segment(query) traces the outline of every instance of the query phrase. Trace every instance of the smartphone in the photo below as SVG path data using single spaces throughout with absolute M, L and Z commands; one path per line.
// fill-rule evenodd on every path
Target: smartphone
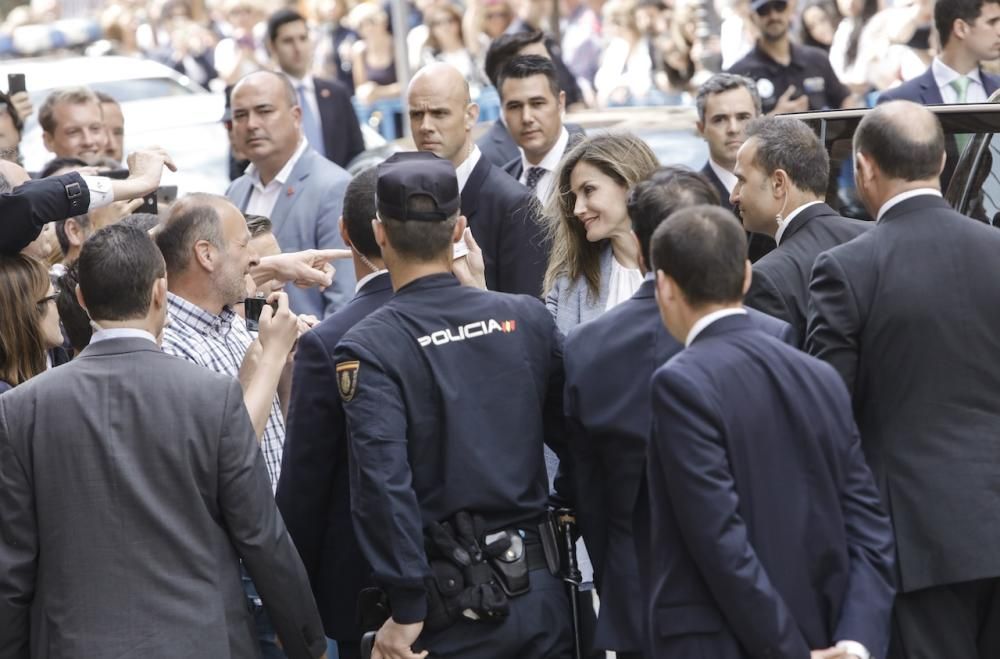
M 246 326 L 249 331 L 259 332 L 259 319 L 265 304 L 268 304 L 263 296 L 256 296 L 254 297 L 248 297 L 244 299 L 244 306 Z M 269 303 L 273 310 L 277 312 L 277 303 Z
M 363 635 L 360 644 L 361 659 L 371 659 L 374 645 L 374 640 L 377 632 L 368 632 Z
M 453 244 L 453 260 L 456 260 L 468 254 L 469 253 L 469 249 L 464 239 L 463 238 Z
M 178 193 L 178 187 L 175 185 L 169 185 L 165 186 L 160 186 L 156 193 L 156 200 L 159 205 L 168 206 L 176 201 Z
M 8 74 L 8 97 L 16 93 L 26 91 L 26 87 L 25 74 L 19 73 Z

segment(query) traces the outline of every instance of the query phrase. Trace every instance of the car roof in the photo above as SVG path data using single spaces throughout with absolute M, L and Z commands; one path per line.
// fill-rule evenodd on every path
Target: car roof
M 25 74 L 26 86 L 29 92 L 105 82 L 166 77 L 181 81 L 187 87 L 196 86 L 171 68 L 153 60 L 120 56 L 81 57 L 50 57 L 30 58 L 0 61 L 0 74 L 19 73 Z
M 1000 132 L 1000 104 L 988 103 L 972 104 L 930 105 L 925 107 L 937 116 L 946 134 L 955 134 L 989 132 Z M 835 141 L 851 137 L 864 116 L 871 112 L 871 108 L 864 109 L 832 110 L 787 114 L 782 116 L 801 120 L 813 127 L 824 141 L 828 144 Z

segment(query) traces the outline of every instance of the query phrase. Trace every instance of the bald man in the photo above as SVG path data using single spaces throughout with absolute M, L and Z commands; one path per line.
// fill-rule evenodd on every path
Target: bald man
M 540 207 L 530 191 L 484 157 L 472 139 L 471 132 L 478 119 L 479 107 L 471 101 L 468 84 L 460 72 L 449 64 L 435 63 L 421 69 L 411 81 L 407 95 L 408 111 L 412 134 L 418 150 L 432 152 L 455 165 L 461 196 L 461 211 L 483 252 L 487 287 L 491 290 L 542 296 L 541 286 L 549 251 L 541 236 L 539 219 Z
M 899 591 L 888 658 L 994 658 L 1000 656 L 1000 538 L 1000 434 L 1000 305 L 1000 231 L 956 213 L 941 196 L 938 182 L 945 156 L 945 140 L 938 120 L 924 108 L 906 100 L 880 105 L 861 121 L 854 138 L 856 182 L 860 198 L 877 223 L 870 231 L 819 256 L 813 269 L 806 349 L 835 366 L 849 386 L 865 453 L 881 491 L 883 504 L 891 517 L 896 538 Z
M 233 146 L 252 161 L 246 173 L 232 183 L 226 195 L 242 212 L 271 218 L 274 236 L 285 252 L 292 252 L 310 249 L 345 248 L 338 226 L 345 191 L 350 178 L 347 172 L 315 151 L 302 134 L 302 113 L 297 96 L 287 77 L 279 73 L 261 71 L 247 75 L 237 83 L 231 94 Z M 344 267 L 337 275 L 332 285 L 324 290 L 289 287 L 287 291 L 291 308 L 298 314 L 309 314 L 321 319 L 342 307 L 354 296 L 354 274 Z

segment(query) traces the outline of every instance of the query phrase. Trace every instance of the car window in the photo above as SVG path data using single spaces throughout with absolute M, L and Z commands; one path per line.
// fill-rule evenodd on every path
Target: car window
M 972 179 L 967 186 L 968 198 L 960 211 L 973 218 L 1000 227 L 1000 141 L 997 134 L 993 134 L 988 137 L 988 147 L 984 149 L 973 171 Z
M 196 92 L 173 79 L 164 77 L 103 81 L 87 83 L 87 86 L 92 90 L 106 93 L 120 102 L 125 102 L 165 97 L 190 95 Z M 39 90 L 31 93 L 32 101 L 38 108 L 52 90 Z

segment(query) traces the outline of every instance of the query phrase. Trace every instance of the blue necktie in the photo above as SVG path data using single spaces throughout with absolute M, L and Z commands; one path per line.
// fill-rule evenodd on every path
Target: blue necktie
M 298 96 L 302 114 L 302 125 L 304 134 L 311 147 L 325 157 L 325 148 L 322 133 L 318 119 L 313 112 L 306 98 L 305 86 L 301 82 L 298 86 Z

